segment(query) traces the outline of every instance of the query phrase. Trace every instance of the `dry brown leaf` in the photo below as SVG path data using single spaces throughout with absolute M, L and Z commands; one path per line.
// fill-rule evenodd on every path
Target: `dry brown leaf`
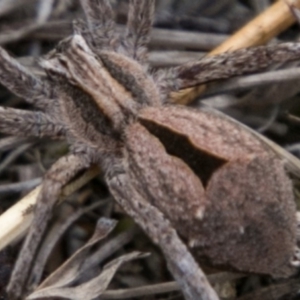
M 68 287 L 62 286 L 58 287 L 52 286 L 48 287 L 38 290 L 30 295 L 27 299 L 37 299 L 43 297 L 61 297 L 72 300 L 81 300 L 83 299 L 88 300 L 93 299 L 101 295 L 107 288 L 114 275 L 118 269 L 123 263 L 136 259 L 145 257 L 149 254 L 145 254 L 138 252 L 132 252 L 132 253 L 124 255 L 116 259 L 105 265 L 102 271 L 98 276 L 87 282 L 77 286 L 73 287 Z

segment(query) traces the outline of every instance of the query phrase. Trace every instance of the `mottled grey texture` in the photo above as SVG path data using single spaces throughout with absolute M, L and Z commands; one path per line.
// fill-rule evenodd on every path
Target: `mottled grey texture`
M 180 285 L 186 299 L 216 300 L 217 296 L 189 251 L 187 245 L 199 256 L 208 258 L 211 264 L 226 266 L 245 272 L 263 273 L 277 277 L 292 275 L 295 270 L 291 263 L 294 258 L 296 243 L 296 222 L 294 198 L 291 183 L 285 172 L 281 161 L 264 143 L 244 127 L 216 113 L 177 106 L 165 105 L 170 91 L 200 83 L 256 71 L 268 66 L 273 62 L 292 60 L 300 57 L 300 44 L 290 44 L 237 51 L 175 68 L 160 74 L 148 74 L 145 62 L 154 8 L 154 1 L 131 0 L 125 39 L 118 39 L 114 30 L 113 13 L 108 0 L 81 0 L 87 18 L 87 24 L 77 22 L 73 36 L 64 40 L 39 63 L 47 73 L 47 78 L 36 78 L 7 54 L 4 50 L 0 48 L 0 82 L 17 95 L 34 104 L 45 112 L 27 112 L 14 109 L 0 109 L 0 132 L 36 136 L 65 137 L 70 146 L 70 154 L 62 158 L 46 173 L 38 200 L 34 220 L 14 269 L 8 289 L 11 300 L 24 298 L 24 288 L 28 287 L 28 276 L 42 237 L 62 187 L 75 176 L 77 172 L 95 163 L 100 165 L 111 193 L 124 209 L 162 249 L 172 273 Z

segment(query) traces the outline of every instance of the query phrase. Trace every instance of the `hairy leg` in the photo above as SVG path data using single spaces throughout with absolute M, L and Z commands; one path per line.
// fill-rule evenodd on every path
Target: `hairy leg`
M 87 19 L 88 27 L 93 39 L 96 49 L 101 50 L 111 50 L 116 39 L 115 36 L 115 29 L 114 14 L 109 0 L 81 0 L 81 4 L 84 10 Z
M 29 232 L 23 245 L 11 276 L 7 289 L 10 299 L 24 299 L 23 294 L 33 261 L 48 223 L 52 216 L 52 212 L 53 208 L 57 202 L 61 192 L 62 187 L 66 184 L 81 170 L 86 168 L 89 164 L 84 157 L 72 154 L 66 156 L 59 159 L 50 169 L 46 174 L 42 185 L 42 189 L 36 205 L 34 218 L 30 228 Z
M 37 137 L 46 137 L 57 138 L 65 136 L 65 129 L 63 124 L 59 124 L 51 119 L 52 118 L 44 113 L 40 112 L 27 111 L 18 109 L 0 107 L 0 132 L 7 134 L 16 136 Z
M 8 89 L 16 95 L 26 100 L 26 101 L 43 110 L 46 110 L 49 106 L 50 110 L 55 100 L 53 97 L 53 93 L 52 89 L 50 85 L 47 80 L 42 80 L 35 76 L 15 59 L 10 56 L 4 49 L 0 47 L 0 83 L 7 87 Z
M 107 182 L 111 192 L 115 199 L 123 208 L 141 227 L 149 236 L 153 241 L 159 245 L 167 260 L 171 272 L 180 285 L 186 299 L 218 300 L 218 297 L 208 282 L 205 276 L 186 247 L 180 239 L 175 231 L 169 222 L 159 210 L 153 206 L 139 194 L 126 174 L 120 174 L 111 178 L 107 178 Z
M 147 53 L 148 51 L 147 46 L 150 39 L 150 35 L 154 13 L 155 4 L 155 0 L 131 0 L 129 5 L 129 9 L 128 18 L 126 29 L 126 34 L 122 42 L 125 52 L 129 56 L 138 61 L 142 63 L 147 59 Z
M 296 60 L 300 58 L 300 47 L 298 43 L 284 43 L 282 44 L 257 47 L 245 49 L 237 50 L 233 52 L 228 52 L 218 55 L 205 57 L 198 61 L 184 64 L 177 67 L 171 68 L 165 71 L 159 71 L 155 76 L 156 81 L 163 93 L 164 94 L 209 82 L 262 71 L 275 64 Z

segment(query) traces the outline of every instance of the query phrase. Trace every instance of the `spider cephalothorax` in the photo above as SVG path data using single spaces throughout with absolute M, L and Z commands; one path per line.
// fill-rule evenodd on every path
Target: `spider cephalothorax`
M 111 193 L 118 202 L 162 249 L 174 275 L 181 284 L 188 299 L 195 299 L 202 295 L 210 295 L 210 299 L 217 299 L 212 289 L 202 289 L 205 278 L 190 254 L 177 235 L 175 229 L 186 243 L 199 255 L 207 258 L 216 265 L 226 265 L 242 271 L 289 277 L 295 271 L 293 258 L 296 245 L 296 221 L 292 187 L 280 160 L 264 142 L 235 122 L 218 114 L 204 110 L 199 111 L 167 104 L 170 91 L 212 80 L 249 72 L 268 65 L 261 57 L 270 56 L 273 62 L 287 55 L 289 59 L 299 58 L 299 44 L 285 44 L 275 47 L 264 47 L 237 52 L 174 68 L 162 73 L 148 73 L 146 62 L 146 50 L 154 7 L 154 1 L 131 1 L 126 34 L 120 41 L 116 38 L 109 1 L 81 0 L 87 19 L 87 28 L 81 23 L 77 23 L 74 35 L 64 41 L 39 63 L 48 75 L 44 78 L 36 78 L 9 57 L 5 51 L 1 50 L 0 80 L 14 92 L 39 107 L 42 112 L 25 112 L 7 108 L 1 116 L 0 128 L 3 132 L 15 134 L 21 129 L 23 135 L 34 136 L 64 136 L 70 145 L 70 154 L 60 160 L 46 173 L 36 209 L 34 221 L 14 270 L 8 290 L 12 297 L 21 297 L 34 256 L 61 189 L 77 172 L 95 163 L 100 165 Z M 246 65 L 247 60 L 255 56 L 259 63 Z M 19 74 L 17 83 L 12 82 L 11 77 Z

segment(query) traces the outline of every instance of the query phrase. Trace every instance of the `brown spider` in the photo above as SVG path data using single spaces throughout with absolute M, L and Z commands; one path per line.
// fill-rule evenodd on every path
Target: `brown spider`
M 206 82 L 252 72 L 265 68 L 273 63 L 300 58 L 300 45 L 291 43 L 243 50 L 205 59 L 161 72 L 149 72 L 146 62 L 149 37 L 154 9 L 154 0 L 131 0 L 125 36 L 119 40 L 116 35 L 112 9 L 108 0 L 81 0 L 87 19 L 87 24 L 79 22 L 74 27 L 74 35 L 61 42 L 58 47 L 39 62 L 48 75 L 38 79 L 0 48 L 0 81 L 16 94 L 35 105 L 40 111 L 26 111 L 0 107 L 0 131 L 7 134 L 40 137 L 64 137 L 70 145 L 70 154 L 58 160 L 45 175 L 33 222 L 14 269 L 8 289 L 11 298 L 21 298 L 41 239 L 61 190 L 77 173 L 93 164 L 99 164 L 111 193 L 117 201 L 161 248 L 166 257 L 170 269 L 181 286 L 186 299 L 217 299 L 216 294 L 207 282 L 202 272 L 175 231 L 201 257 L 208 257 L 212 263 L 229 266 L 242 271 L 289 277 L 296 270 L 291 263 L 296 245 L 296 221 L 292 187 L 280 160 L 265 143 L 237 123 L 218 114 L 204 110 L 194 110 L 179 106 L 168 105 L 170 92 Z M 268 188 L 261 185 L 262 180 Z

